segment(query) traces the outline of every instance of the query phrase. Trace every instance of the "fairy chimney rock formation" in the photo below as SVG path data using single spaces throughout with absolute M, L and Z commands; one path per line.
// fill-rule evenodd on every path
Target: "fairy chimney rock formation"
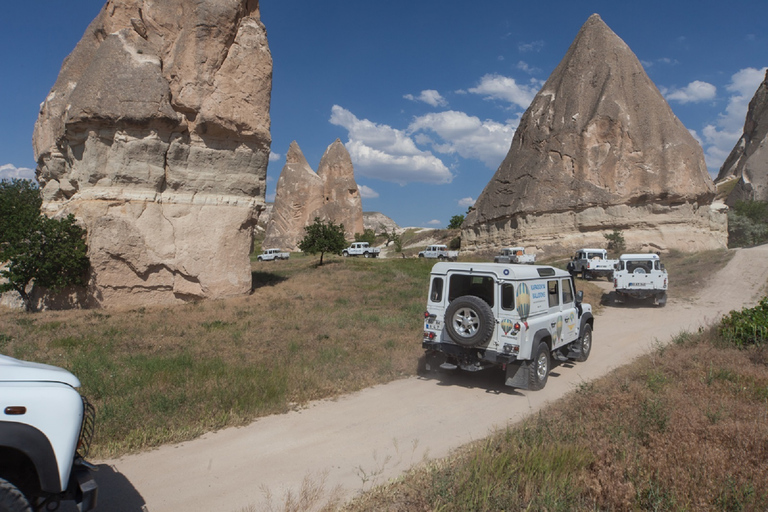
M 304 228 L 312 223 L 316 217 L 322 220 L 344 225 L 346 237 L 350 239 L 354 238 L 354 233 L 363 233 L 363 218 L 361 198 L 354 177 L 354 170 L 350 155 L 341 141 L 337 139 L 326 150 L 320 162 L 317 174 L 311 169 L 296 141 L 292 142 L 286 156 L 286 162 L 278 180 L 272 216 L 262 246 L 266 248 L 278 248 L 295 251 L 305 234 Z
M 263 206 L 266 171 L 271 140 L 269 109 L 271 90 L 272 60 L 256 0 L 217 0 L 145 2 L 140 0 L 109 0 L 64 62 L 56 83 L 41 106 L 33 137 L 38 179 L 41 184 L 45 212 L 50 215 L 74 214 L 87 229 L 92 272 L 89 288 L 89 305 L 128 306 L 225 297 L 251 292 L 250 251 L 253 227 Z
M 749 104 L 744 127 L 743 134 L 720 169 L 717 179 L 718 183 L 731 179 L 738 180 L 727 199 L 727 204 L 732 205 L 739 200 L 757 200 L 768 201 L 768 69 L 764 79 Z
M 546 251 L 567 251 L 583 246 L 605 246 L 604 234 L 621 228 L 629 248 L 660 250 L 672 248 L 691 250 L 725 247 L 727 234 L 725 214 L 711 207 L 715 187 L 707 172 L 702 149 L 676 117 L 629 47 L 595 13 L 586 21 L 567 52 L 522 117 L 507 156 L 465 220 L 462 235 L 462 247 L 471 250 L 495 248 L 506 245 L 523 245 Z

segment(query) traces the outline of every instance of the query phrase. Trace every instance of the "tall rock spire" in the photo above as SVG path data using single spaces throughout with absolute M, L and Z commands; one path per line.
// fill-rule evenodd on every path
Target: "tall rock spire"
M 585 243 L 584 235 L 594 243 L 606 243 L 601 234 L 617 227 L 631 231 L 628 242 L 643 247 L 724 247 L 722 219 L 715 219 L 710 226 L 709 206 L 714 196 L 714 188 L 706 167 L 701 147 L 676 117 L 631 50 L 595 13 L 584 24 L 561 62 L 552 73 L 521 119 L 507 156 L 476 202 L 475 210 L 467 216 L 463 237 L 470 247 L 478 248 L 503 242 L 525 242 L 536 247 L 559 246 L 564 249 Z M 662 229 L 662 225 L 679 224 L 695 220 L 701 233 L 686 236 L 686 229 Z

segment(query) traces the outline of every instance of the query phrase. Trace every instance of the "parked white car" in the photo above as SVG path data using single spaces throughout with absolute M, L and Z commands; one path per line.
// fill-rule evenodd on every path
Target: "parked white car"
M 448 260 L 455 261 L 458 257 L 460 251 L 449 251 L 447 245 L 441 244 L 434 244 L 429 246 L 424 250 L 418 253 L 418 258 L 432 258 L 442 260 Z
M 494 262 L 499 263 L 533 264 L 535 263 L 536 254 L 526 254 L 524 247 L 508 247 L 502 249 L 498 255 L 494 257 Z
M 622 254 L 619 259 L 618 269 L 614 273 L 614 289 L 619 298 L 630 298 L 642 300 L 650 299 L 660 306 L 664 306 L 667 300 L 668 280 L 668 274 L 660 260 L 659 254 Z
M 256 258 L 259 261 L 272 261 L 282 259 L 289 259 L 291 253 L 287 252 L 282 252 L 281 249 L 276 248 L 272 248 L 266 250 Z
M 506 372 L 506 385 L 524 389 L 538 390 L 545 386 L 551 367 L 552 358 L 562 361 L 586 361 L 591 351 L 594 322 L 591 306 L 582 302 L 583 292 L 575 292 L 574 279 L 565 271 L 548 266 L 442 262 L 434 265 L 431 274 L 422 345 L 426 352 L 426 370 L 461 368 L 467 371 L 476 371 L 491 367 L 503 368 Z
M 378 257 L 380 253 L 380 249 L 375 247 L 371 247 L 368 242 L 356 242 L 351 244 L 351 246 L 347 248 L 342 251 L 342 256 L 346 257 L 351 256 L 362 256 L 366 258 L 374 258 Z
M 576 252 L 568 267 L 569 272 L 573 275 L 581 274 L 582 279 L 588 279 L 602 277 L 606 277 L 609 281 L 613 279 L 613 273 L 619 261 L 618 259 L 609 259 L 607 250 L 594 248 L 584 248 Z
M 3 414 L 0 418 L 0 511 L 58 510 L 61 501 L 75 501 L 78 511 L 89 511 L 96 507 L 98 488 L 91 472 L 95 467 L 86 461 L 95 426 L 95 410 L 78 391 L 81 382 L 69 371 L 53 366 L 23 361 L 0 354 L 0 410 Z

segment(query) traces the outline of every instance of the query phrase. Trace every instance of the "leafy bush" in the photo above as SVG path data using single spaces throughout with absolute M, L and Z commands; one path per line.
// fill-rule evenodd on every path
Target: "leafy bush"
M 449 241 L 449 249 L 454 250 L 459 250 L 461 246 L 461 237 L 455 237 Z
M 464 215 L 456 215 L 451 218 L 449 223 L 447 227 L 447 229 L 460 229 L 465 218 Z
M 740 311 L 731 311 L 730 314 L 722 319 L 719 328 L 719 332 L 725 341 L 732 343 L 740 347 L 750 345 L 760 345 L 768 341 L 768 297 L 764 297 L 756 307 L 752 308 L 745 308 Z
M 768 201 L 737 201 L 728 214 L 729 247 L 737 247 L 758 245 L 768 241 Z
M 376 237 L 374 230 L 369 228 L 370 229 L 364 229 L 364 233 L 355 233 L 354 238 L 356 242 L 367 242 L 371 246 L 375 245 L 375 241 Z
M 323 257 L 326 252 L 333 254 L 340 255 L 346 246 L 345 234 L 343 224 L 335 224 L 331 221 L 325 222 L 318 217 L 316 217 L 313 224 L 305 227 L 306 236 L 299 242 L 298 247 L 302 252 L 313 255 L 320 252 L 320 260 L 319 265 L 323 265 Z
M 622 231 L 618 229 L 614 229 L 612 233 L 603 235 L 608 242 L 607 249 L 615 253 L 621 253 L 625 251 L 626 246 Z

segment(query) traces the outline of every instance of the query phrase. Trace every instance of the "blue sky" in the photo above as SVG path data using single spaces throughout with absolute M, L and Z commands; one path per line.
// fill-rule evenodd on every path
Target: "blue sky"
M 595 12 L 633 50 L 678 117 L 702 144 L 711 174 L 715 174 L 741 134 L 747 105 L 763 78 L 768 59 L 768 3 L 764 0 L 700 1 L 575 1 L 525 2 L 509 0 L 391 0 L 387 2 L 364 0 L 261 0 L 261 11 L 274 61 L 272 104 L 272 153 L 268 170 L 267 200 L 271 200 L 290 142 L 296 139 L 314 170 L 328 145 L 338 138 L 345 143 L 352 157 L 365 211 L 381 211 L 402 226 L 445 227 L 453 215 L 466 213 L 505 157 L 521 114 L 564 55 L 581 26 Z M 49 2 L 15 2 L 2 6 L 5 22 L 0 37 L 0 177 L 33 176 L 34 160 L 31 139 L 38 108 L 55 81 L 61 65 L 105 2 L 101 0 L 57 0 Z

